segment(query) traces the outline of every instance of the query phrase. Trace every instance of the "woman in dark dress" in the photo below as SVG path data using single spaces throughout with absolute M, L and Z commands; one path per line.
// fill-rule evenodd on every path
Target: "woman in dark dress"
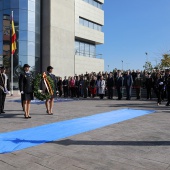
M 47 113 L 50 115 L 54 114 L 53 113 L 52 108 L 53 110 L 54 100 L 54 99 L 56 96 L 57 82 L 56 77 L 53 73 L 52 75 L 53 67 L 52 66 L 48 66 L 47 69 L 47 76 L 51 77 L 51 78 L 53 81 L 54 85 L 53 94 L 50 99 L 46 100 L 45 105 L 46 105 Z
M 19 80 L 19 88 L 23 98 L 23 103 L 25 114 L 25 118 L 31 118 L 30 113 L 30 106 L 31 100 L 35 99 L 34 98 L 33 93 L 33 77 L 29 70 L 30 66 L 28 64 L 24 64 L 23 69 L 24 69 L 24 73 L 21 74 Z

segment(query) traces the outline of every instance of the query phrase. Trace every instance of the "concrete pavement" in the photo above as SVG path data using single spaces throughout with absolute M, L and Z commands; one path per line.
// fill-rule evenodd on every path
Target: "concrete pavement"
M 155 110 L 155 113 L 139 117 L 102 128 L 70 137 L 59 141 L 55 141 L 8 154 L 0 154 L 0 170 L 62 170 L 170 170 L 170 108 L 165 106 L 165 101 L 158 107 L 155 100 L 150 101 L 144 100 L 133 100 L 128 101 L 124 100 L 100 100 L 96 97 L 94 100 L 88 99 L 84 100 L 84 99 L 66 102 L 57 102 L 54 106 L 54 115 L 46 115 L 45 104 L 31 104 L 31 119 L 24 119 L 23 112 L 21 109 L 21 103 L 13 101 L 19 98 L 16 96 L 8 97 L 5 107 L 6 114 L 0 114 L 0 133 L 37 126 L 59 121 L 82 117 L 124 108 L 128 108 L 150 110 Z

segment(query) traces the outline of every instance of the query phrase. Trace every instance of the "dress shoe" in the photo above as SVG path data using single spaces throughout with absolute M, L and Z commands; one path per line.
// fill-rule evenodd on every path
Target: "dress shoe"
M 5 113 L 5 111 L 1 111 L 1 113 Z

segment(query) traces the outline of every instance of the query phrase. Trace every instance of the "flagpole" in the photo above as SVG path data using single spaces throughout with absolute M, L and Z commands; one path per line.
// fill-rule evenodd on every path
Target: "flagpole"
M 11 52 L 11 96 L 13 96 L 13 52 Z M 13 20 L 13 12 L 12 10 L 11 16 L 12 18 L 11 19 Z M 12 44 L 12 43 L 11 42 L 11 44 Z M 11 49 L 12 49 L 12 48 L 11 47 Z

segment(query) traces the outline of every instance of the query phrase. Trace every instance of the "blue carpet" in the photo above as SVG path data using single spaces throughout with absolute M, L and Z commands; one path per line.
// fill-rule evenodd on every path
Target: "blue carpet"
M 14 131 L 5 133 L 0 133 L 0 153 L 8 153 L 20 150 L 38 145 L 48 142 L 58 140 L 86 132 L 100 128 L 130 119 L 148 114 L 155 112 L 152 110 L 140 110 L 126 109 L 122 109 L 120 110 L 119 110 L 103 113 L 85 117 L 72 119 L 73 120 L 69 120 L 53 123 L 44 125 L 31 128 Z

